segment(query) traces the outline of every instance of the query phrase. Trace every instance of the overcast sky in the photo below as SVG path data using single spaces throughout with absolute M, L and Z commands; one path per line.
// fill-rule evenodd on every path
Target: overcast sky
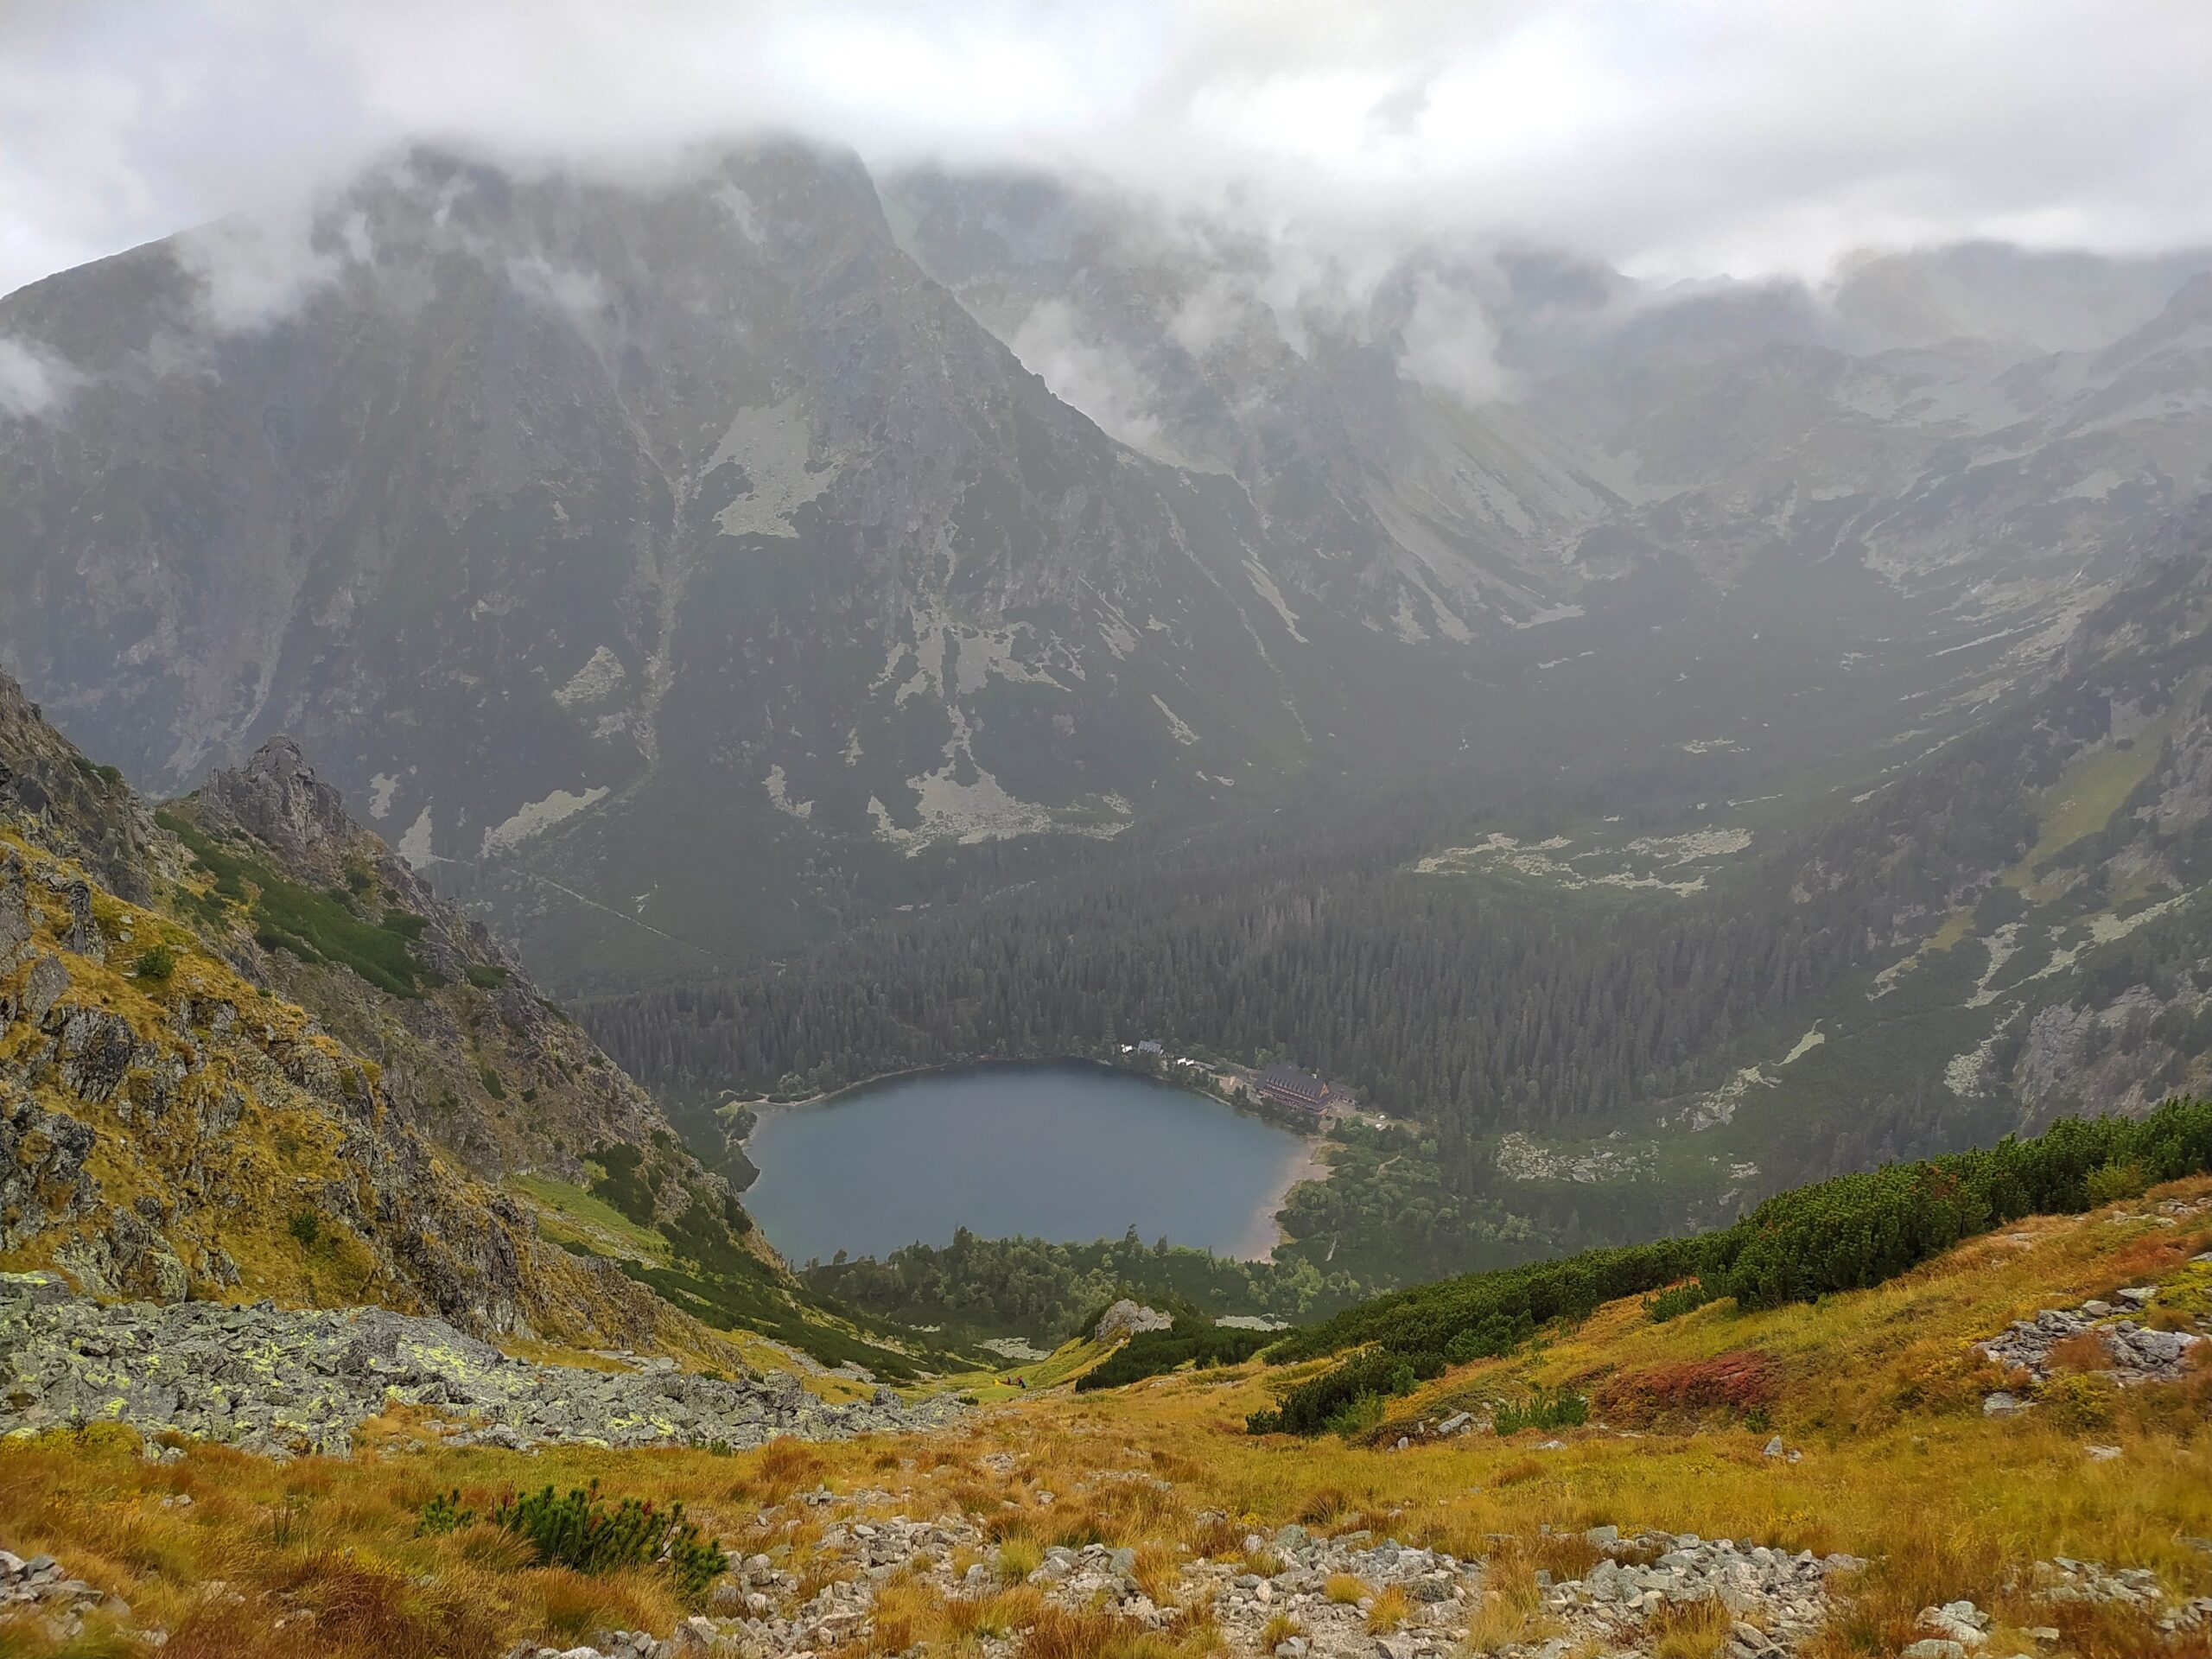
M 1847 251 L 1982 237 L 2132 252 L 2212 243 L 2212 3 L 2202 0 L 1649 0 L 1544 5 L 1416 0 L 1089 0 L 1077 5 L 934 0 L 901 6 L 691 0 L 0 0 L 0 290 L 227 212 L 294 197 L 410 136 L 621 163 L 768 123 L 848 143 L 879 166 L 919 157 L 1081 168 L 1157 193 L 1372 237 L 1500 232 L 1564 245 L 1654 276 L 1820 271 Z

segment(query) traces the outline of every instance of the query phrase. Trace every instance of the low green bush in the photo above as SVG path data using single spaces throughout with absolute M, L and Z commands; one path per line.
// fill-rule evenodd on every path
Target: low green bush
M 1674 1287 L 1646 1300 L 1643 1305 L 1651 1323 L 1663 1323 L 1718 1300 L 1717 1295 L 1699 1279 Z
M 1441 1375 L 1446 1364 L 1442 1354 L 1433 1352 L 1408 1354 L 1377 1348 L 1357 1354 L 1289 1391 L 1279 1409 L 1250 1414 L 1247 1429 L 1253 1433 L 1280 1432 L 1313 1435 L 1371 1413 L 1364 1405 L 1349 1412 L 1364 1395 L 1382 1399 L 1411 1393 L 1419 1382 Z
M 1529 1427 L 1544 1431 L 1583 1425 L 1588 1421 L 1589 1406 L 1586 1397 L 1564 1387 L 1549 1394 L 1536 1389 L 1525 1402 L 1509 1402 L 1495 1408 L 1492 1425 L 1495 1433 L 1503 1437 Z
M 461 1507 L 460 1489 L 456 1487 L 445 1493 L 435 1494 L 421 1507 L 417 1513 L 416 1533 L 416 1536 L 435 1536 L 455 1531 L 475 1523 L 478 1518 L 475 1511 Z
M 1511 1314 L 1497 1312 L 1478 1324 L 1458 1331 L 1446 1342 L 1443 1351 L 1452 1363 L 1465 1363 L 1478 1358 L 1503 1357 L 1514 1351 L 1521 1344 L 1535 1335 L 1535 1321 L 1525 1308 Z
M 1192 1363 L 1201 1368 L 1240 1363 L 1251 1357 L 1274 1338 L 1272 1332 L 1205 1325 L 1186 1327 L 1180 1319 L 1173 1329 L 1137 1333 L 1106 1360 L 1076 1379 L 1074 1389 L 1078 1392 L 1123 1386 Z
M 626 1567 L 658 1566 L 664 1571 L 683 1599 L 696 1602 L 727 1566 L 721 1548 L 685 1516 L 680 1502 L 660 1510 L 652 1502 L 626 1497 L 612 1509 L 600 1497 L 596 1481 L 560 1495 L 550 1484 L 535 1492 L 506 1497 L 493 1507 L 487 1519 L 529 1543 L 540 1564 L 562 1566 L 588 1575 Z
M 1845 1175 L 1772 1196 L 1732 1227 L 1698 1237 L 1668 1240 L 1448 1280 L 1376 1298 L 1286 1337 L 1265 1356 L 1278 1363 L 1368 1348 L 1292 1394 L 1281 1414 L 1259 1414 L 1290 1432 L 1318 1433 L 1340 1405 L 1363 1390 L 1381 1356 L 1476 1357 L 1554 1319 L 1575 1319 L 1621 1296 L 1648 1295 L 1654 1319 L 1672 1318 L 1707 1300 L 1727 1296 L 1751 1309 L 1879 1284 L 1974 1236 L 2033 1213 L 2074 1213 L 2165 1181 L 2212 1170 L 2212 1102 L 2171 1099 L 2144 1118 L 2060 1119 L 2035 1138 L 2008 1137 L 1990 1147 Z M 1290 1402 L 1309 1389 L 1326 1408 L 1291 1410 Z
M 2212 1169 L 2212 1102 L 2171 1100 L 2145 1118 L 2059 1119 L 2037 1138 L 2006 1138 L 1993 1147 L 1847 1175 L 1769 1198 L 1736 1226 L 1704 1240 L 1705 1281 L 1747 1307 L 1768 1306 L 1880 1283 L 1964 1240 L 2029 1214 L 2077 1212 L 2094 1205 L 2123 1169 L 2123 1183 L 2145 1185 Z

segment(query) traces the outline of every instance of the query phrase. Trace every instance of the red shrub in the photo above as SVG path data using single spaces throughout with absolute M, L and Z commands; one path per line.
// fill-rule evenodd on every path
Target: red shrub
M 1771 1406 L 1778 1394 L 1779 1368 L 1771 1357 L 1752 1351 L 1736 1351 L 1708 1358 L 1624 1373 L 1600 1386 L 1598 1402 L 1609 1415 L 1646 1417 L 1673 1412 L 1697 1413 L 1717 1408 L 1739 1412 Z

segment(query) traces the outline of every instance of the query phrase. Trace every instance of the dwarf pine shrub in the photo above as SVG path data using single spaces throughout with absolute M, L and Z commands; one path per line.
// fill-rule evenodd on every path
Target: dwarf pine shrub
M 1493 1431 L 1503 1437 L 1529 1428 L 1548 1431 L 1560 1427 L 1581 1426 L 1588 1421 L 1588 1400 L 1583 1395 L 1563 1387 L 1551 1393 L 1535 1389 L 1525 1402 L 1508 1402 L 1497 1407 L 1493 1414 Z
M 721 1547 L 686 1518 L 680 1502 L 662 1510 L 651 1502 L 627 1497 L 611 1509 L 599 1496 L 595 1479 L 588 1487 L 558 1494 L 550 1484 L 535 1492 L 507 1496 L 491 1510 L 489 1521 L 529 1542 L 539 1564 L 563 1566 L 588 1575 L 628 1567 L 658 1566 L 666 1573 L 681 1598 L 696 1601 L 726 1567 Z
M 1345 1404 L 1363 1393 L 1383 1395 L 1394 1363 L 1457 1360 L 1505 1351 L 1545 1322 L 1578 1319 L 1618 1297 L 1649 1295 L 1654 1318 L 1674 1317 L 1702 1300 L 1732 1297 L 1744 1308 L 1764 1308 L 1882 1283 L 1979 1234 L 2033 1213 L 2074 1213 L 2164 1181 L 2212 1170 L 2212 1101 L 2171 1099 L 2146 1117 L 2060 1118 L 2036 1138 L 2007 1137 L 1990 1147 L 1856 1173 L 1773 1195 L 1733 1226 L 1700 1236 L 1588 1251 L 1560 1260 L 1472 1274 L 1387 1294 L 1286 1335 L 1264 1357 L 1275 1364 L 1360 1348 L 1363 1350 L 1292 1391 L 1280 1411 L 1253 1414 L 1252 1432 L 1319 1433 Z

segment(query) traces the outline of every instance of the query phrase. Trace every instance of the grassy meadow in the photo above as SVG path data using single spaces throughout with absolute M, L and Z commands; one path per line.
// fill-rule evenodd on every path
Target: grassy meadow
M 0 1546 L 45 1553 L 169 1632 L 168 1659 L 307 1656 L 492 1659 L 522 1637 L 564 1646 L 601 1627 L 667 1630 L 689 1610 L 658 1574 L 633 1568 L 593 1577 L 536 1563 L 518 1539 L 484 1524 L 417 1536 L 421 1506 L 454 1487 L 480 1510 L 509 1490 L 596 1481 L 607 1496 L 678 1503 L 729 1548 L 783 1548 L 804 1575 L 826 1527 L 872 1516 L 972 1516 L 1013 1586 L 966 1597 L 894 1579 L 838 1659 L 911 1650 L 973 1654 L 998 1632 L 1023 1656 L 1206 1653 L 1220 1640 L 1202 1605 L 1183 1607 L 1165 1631 L 1049 1607 L 1020 1578 L 1050 1545 L 1102 1541 L 1136 1550 L 1138 1578 L 1167 1606 L 1182 1560 L 1241 1556 L 1248 1536 L 1294 1522 L 1331 1531 L 1359 1527 L 1490 1563 L 1470 1646 L 1484 1649 L 1544 1634 L 1537 1571 L 1577 1574 L 1594 1558 L 1583 1529 L 1649 1527 L 1869 1559 L 1849 1581 L 1815 1659 L 1897 1652 L 1922 1606 L 1967 1596 L 1997 1616 L 1991 1655 L 2037 1652 L 2027 1630 L 2054 1623 L 2081 1656 L 2207 1654 L 2203 1632 L 2168 1638 L 2140 1613 L 2033 1604 L 2022 1587 L 2031 1563 L 2058 1554 L 2157 1571 L 2171 1594 L 2212 1592 L 2212 1369 L 2199 1361 L 2182 1382 L 2118 1390 L 2089 1376 L 2055 1377 L 2021 1416 L 1985 1417 L 1983 1394 L 2010 1382 L 1973 1348 L 2011 1320 L 2137 1284 L 2163 1287 L 2152 1322 L 2184 1323 L 2211 1311 L 2212 1184 L 2197 1179 L 2075 1217 L 2037 1217 L 1972 1242 L 1882 1287 L 1747 1314 L 1726 1300 L 1655 1324 L 1640 1298 L 1610 1303 L 1573 1330 L 1548 1329 L 1516 1356 L 1461 1366 L 1390 1406 L 1389 1420 L 1353 1439 L 1248 1435 L 1245 1416 L 1321 1365 L 1218 1367 L 1077 1395 L 1065 1387 L 1078 1356 L 1021 1367 L 1030 1390 L 985 1386 L 978 1410 L 944 1433 L 742 1452 L 450 1449 L 416 1412 L 371 1424 L 354 1458 L 276 1463 L 194 1444 L 169 1463 L 149 1462 L 130 1431 L 111 1426 L 0 1445 Z M 1540 1389 L 1580 1390 L 1592 1403 L 1584 1427 L 1422 1439 L 1420 1426 Z M 0 1654 L 49 1656 L 139 1650 L 95 1618 L 67 1645 L 0 1624 Z M 1727 1624 L 1690 1611 L 1658 1634 L 1669 1659 L 1713 1659 Z M 1777 1433 L 1799 1460 L 1763 1454 Z

